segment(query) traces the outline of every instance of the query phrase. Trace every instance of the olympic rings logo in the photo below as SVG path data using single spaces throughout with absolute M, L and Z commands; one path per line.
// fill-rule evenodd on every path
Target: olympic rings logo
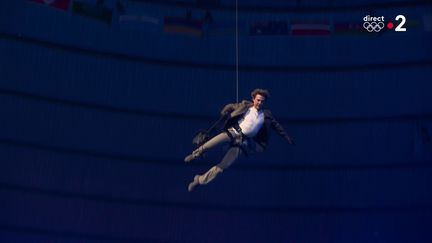
M 369 32 L 374 32 L 372 31 L 378 32 L 382 30 L 384 28 L 385 24 L 382 22 L 364 22 L 363 27 Z

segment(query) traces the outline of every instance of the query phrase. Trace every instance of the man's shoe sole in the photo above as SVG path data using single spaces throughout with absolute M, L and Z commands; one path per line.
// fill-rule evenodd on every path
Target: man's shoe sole
M 188 191 L 191 192 L 194 188 L 195 187 L 198 185 L 199 185 L 199 179 L 198 181 L 199 175 L 197 175 L 194 177 L 194 181 L 189 184 L 188 187 Z

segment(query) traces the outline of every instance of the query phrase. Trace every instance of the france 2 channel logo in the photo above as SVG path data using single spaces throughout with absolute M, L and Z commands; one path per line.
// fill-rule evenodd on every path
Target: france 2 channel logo
M 393 29 L 393 27 L 395 32 L 405 32 L 406 28 L 402 27 L 406 24 L 406 19 L 404 15 L 398 15 L 396 16 L 395 21 L 400 21 L 396 27 L 394 29 L 395 25 L 390 21 L 386 23 L 388 24 L 385 24 L 385 17 L 383 16 L 377 17 L 373 17 L 369 15 L 368 15 L 363 18 L 364 24 L 363 22 L 363 27 L 369 32 L 379 32 L 386 27 L 390 30 Z

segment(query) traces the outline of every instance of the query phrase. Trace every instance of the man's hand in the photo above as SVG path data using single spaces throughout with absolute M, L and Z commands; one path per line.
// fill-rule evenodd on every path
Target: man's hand
M 230 113 L 229 111 L 222 111 L 221 113 L 221 117 L 225 117 L 225 118 L 229 117 Z
M 227 118 L 230 113 L 231 115 L 231 112 L 235 110 L 236 106 L 236 104 L 228 104 L 222 109 L 221 114 L 221 116 L 224 116 L 222 117 L 227 116 Z

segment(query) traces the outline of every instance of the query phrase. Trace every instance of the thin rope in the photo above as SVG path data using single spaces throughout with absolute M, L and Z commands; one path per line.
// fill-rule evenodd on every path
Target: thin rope
M 238 40 L 238 0 L 236 0 L 236 101 L 238 104 L 239 100 L 239 57 Z

